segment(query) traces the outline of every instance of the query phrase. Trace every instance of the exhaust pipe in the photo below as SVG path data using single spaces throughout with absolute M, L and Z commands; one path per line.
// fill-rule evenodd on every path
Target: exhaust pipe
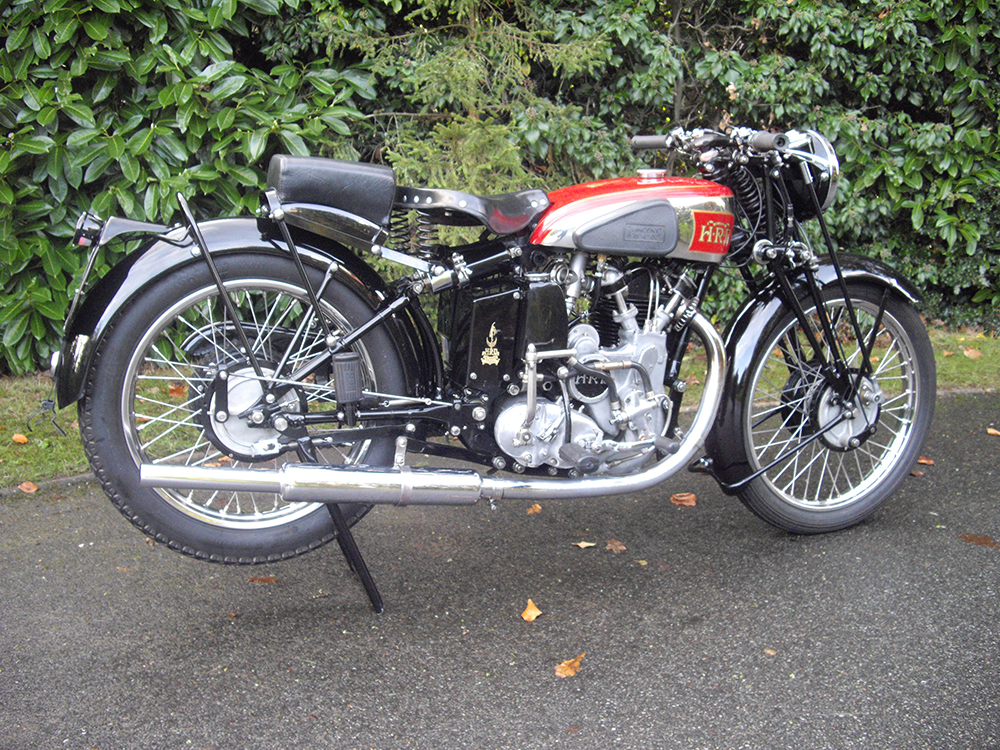
M 472 505 L 482 497 L 482 477 L 472 470 L 416 469 L 406 466 L 390 469 L 361 466 L 332 466 L 317 464 L 288 463 L 276 470 L 219 469 L 190 466 L 142 464 L 140 468 L 140 485 L 150 487 L 276 493 L 288 502 L 355 503 L 405 505 Z
M 723 341 L 709 321 L 698 312 L 689 323 L 705 344 L 708 364 L 703 395 L 691 426 L 677 451 L 642 471 L 630 476 L 604 476 L 557 480 L 531 477 L 484 477 L 472 470 L 416 469 L 403 465 L 390 468 L 289 463 L 275 470 L 194 467 L 171 465 L 141 464 L 140 485 L 147 487 L 276 493 L 288 502 L 354 503 L 404 505 L 472 505 L 480 499 L 571 499 L 621 494 L 640 491 L 658 484 L 688 465 L 700 450 L 714 422 L 722 393 L 726 359 Z

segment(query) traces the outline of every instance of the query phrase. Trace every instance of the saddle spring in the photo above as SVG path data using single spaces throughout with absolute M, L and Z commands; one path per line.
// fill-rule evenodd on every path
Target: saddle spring
M 393 248 L 401 252 L 406 252 L 426 260 L 437 257 L 440 242 L 437 224 L 428 212 L 419 210 L 394 208 L 390 220 L 390 241 Z

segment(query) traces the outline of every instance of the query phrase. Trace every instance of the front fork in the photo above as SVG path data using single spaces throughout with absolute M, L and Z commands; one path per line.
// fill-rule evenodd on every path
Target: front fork
M 842 343 L 836 333 L 821 288 L 816 279 L 811 263 L 795 263 L 794 253 L 790 252 L 786 255 L 780 253 L 768 260 L 767 264 L 781 291 L 781 295 L 798 320 L 825 381 L 844 401 L 852 401 L 860 390 L 863 380 L 873 376 L 871 355 L 889 296 L 889 287 L 884 288 L 870 337 L 866 339 L 861 330 L 856 311 L 834 252 L 831 257 L 838 279 L 837 286 L 843 297 L 845 313 L 859 349 L 859 361 L 854 368 L 850 368 Z M 805 311 L 800 296 L 795 293 L 790 275 L 798 271 L 805 280 L 809 299 L 813 303 L 819 323 L 818 332 Z

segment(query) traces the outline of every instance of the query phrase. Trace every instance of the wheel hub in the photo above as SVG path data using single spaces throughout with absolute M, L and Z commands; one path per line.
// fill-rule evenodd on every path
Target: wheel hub
M 290 434 L 288 429 L 280 430 L 275 426 L 275 414 L 279 412 L 304 413 L 306 409 L 306 399 L 300 391 L 292 388 L 272 404 L 265 406 L 261 398 L 264 392 L 262 383 L 248 362 L 233 367 L 213 378 L 204 396 L 201 417 L 206 434 L 215 447 L 231 458 L 249 462 L 271 459 L 281 453 L 280 437 Z M 274 369 L 261 363 L 262 372 L 266 378 L 274 373 Z
M 869 378 L 863 377 L 857 395 L 853 400 L 845 400 L 837 394 L 828 385 L 815 403 L 814 418 L 817 430 L 822 430 L 831 425 L 819 439 L 831 450 L 845 452 L 858 448 L 876 432 L 883 399 L 883 394 L 877 383 Z

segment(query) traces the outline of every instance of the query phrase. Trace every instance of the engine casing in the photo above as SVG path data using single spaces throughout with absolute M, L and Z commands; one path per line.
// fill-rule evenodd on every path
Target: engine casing
M 663 388 L 666 363 L 666 333 L 645 333 L 623 327 L 619 345 L 613 348 L 600 347 L 598 332 L 588 324 L 578 324 L 569 331 L 568 344 L 576 353 L 577 361 L 589 368 L 628 363 L 631 367 L 606 370 L 614 385 L 613 390 L 604 379 L 581 372 L 569 378 L 565 393 L 554 399 L 538 397 L 532 418 L 528 420 L 528 402 L 523 395 L 505 401 L 494 425 L 494 438 L 502 451 L 523 466 L 533 468 L 547 466 L 559 469 L 574 469 L 583 473 L 625 474 L 637 469 L 654 449 L 653 441 L 662 434 L 667 420 L 667 401 Z M 633 363 L 638 364 L 649 375 L 647 381 Z M 565 401 L 565 395 L 570 395 L 569 407 Z

